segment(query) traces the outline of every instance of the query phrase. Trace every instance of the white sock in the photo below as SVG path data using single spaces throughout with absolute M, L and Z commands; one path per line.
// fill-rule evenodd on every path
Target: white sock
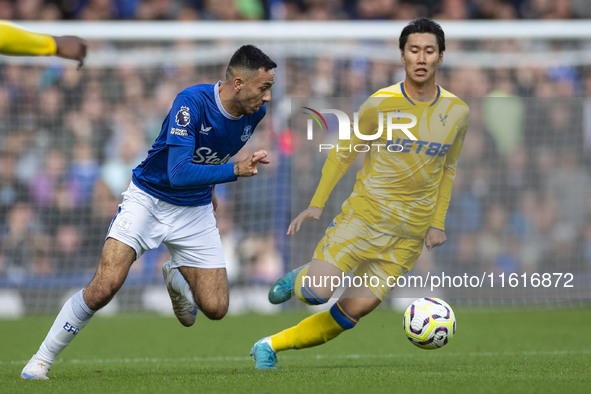
M 53 363 L 59 354 L 75 337 L 81 329 L 85 327 L 95 312 L 86 305 L 83 298 L 83 290 L 81 290 L 68 299 L 57 316 L 45 339 L 42 343 L 36 355 L 40 359 L 49 363 Z
M 183 276 L 179 270 L 175 268 L 171 270 L 173 277 L 171 282 L 173 289 L 174 289 L 184 295 L 193 305 L 197 306 L 192 293 L 190 286 Z

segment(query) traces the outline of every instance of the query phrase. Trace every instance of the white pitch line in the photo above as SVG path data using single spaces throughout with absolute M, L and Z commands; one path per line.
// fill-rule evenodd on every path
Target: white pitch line
M 122 358 L 100 359 L 71 359 L 67 360 L 59 359 L 55 363 L 66 364 L 86 364 L 99 363 L 103 364 L 118 363 L 155 363 L 178 362 L 216 362 L 239 361 L 251 361 L 251 357 L 237 356 L 233 357 L 228 356 L 224 357 L 198 357 L 176 358 Z M 591 350 L 558 350 L 554 351 L 532 351 L 510 352 L 452 352 L 430 353 L 430 357 L 434 356 L 441 357 L 489 357 L 541 356 L 578 355 L 587 355 L 591 354 Z M 409 353 L 392 353 L 388 354 L 357 354 L 335 355 L 281 355 L 281 359 L 308 359 L 312 358 L 319 359 L 374 359 L 397 358 L 404 358 L 415 357 L 417 354 Z M 0 365 L 22 365 L 26 364 L 28 360 L 14 361 L 0 361 Z

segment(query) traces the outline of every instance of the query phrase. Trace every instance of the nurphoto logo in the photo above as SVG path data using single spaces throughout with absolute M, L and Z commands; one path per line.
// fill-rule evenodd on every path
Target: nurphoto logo
M 306 111 L 302 112 L 310 117 L 307 121 L 307 140 L 313 140 L 315 122 L 322 131 L 328 131 L 328 125 L 326 120 L 322 114 L 331 114 L 336 116 L 338 124 L 338 139 L 341 141 L 346 141 L 351 139 L 351 130 L 358 139 L 365 141 L 375 141 L 380 139 L 384 132 L 384 122 L 386 125 L 386 138 L 389 144 L 359 144 L 342 146 L 336 145 L 337 150 L 353 150 L 357 152 L 366 152 L 370 150 L 372 146 L 377 148 L 384 147 L 391 152 L 397 152 L 402 151 L 403 145 L 393 143 L 393 131 L 400 130 L 412 141 L 418 140 L 409 130 L 417 124 L 417 118 L 414 114 L 399 111 L 385 112 L 378 112 L 378 129 L 372 134 L 368 134 L 360 132 L 359 127 L 359 112 L 353 113 L 353 123 L 347 114 L 343 111 L 335 109 L 325 109 L 315 110 L 309 107 L 301 107 Z M 319 144 L 319 151 L 332 149 L 336 146 L 332 144 Z M 383 121 L 386 116 L 386 122 Z M 405 119 L 410 121 L 404 122 Z

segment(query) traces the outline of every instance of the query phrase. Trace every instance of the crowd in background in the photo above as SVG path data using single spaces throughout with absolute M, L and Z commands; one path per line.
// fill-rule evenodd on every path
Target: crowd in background
M 91 274 L 95 269 L 105 234 L 130 179 L 132 169 L 145 157 L 177 92 L 195 83 L 213 83 L 223 77 L 223 65 L 162 67 L 90 67 L 77 71 L 72 64 L 53 62 L 44 67 L 5 63 L 0 65 L 0 284 L 22 284 L 29 276 L 48 277 L 65 274 Z M 469 132 L 464 145 L 446 223 L 448 243 L 432 254 L 424 254 L 417 268 L 426 271 L 488 272 L 561 271 L 588 272 L 591 265 L 591 137 L 582 131 L 591 126 L 591 70 L 587 67 L 543 67 L 533 65 L 513 69 L 441 68 L 438 84 L 467 101 L 472 110 Z M 216 187 L 220 202 L 217 217 L 232 284 L 270 283 L 289 266 L 306 262 L 321 235 L 321 227 L 296 240 L 296 255 L 284 235 L 293 207 L 299 208 L 310 200 L 325 157 L 308 148 L 303 134 L 272 120 L 289 97 L 352 97 L 357 103 L 375 91 L 401 79 L 403 72 L 397 64 L 381 61 L 353 61 L 319 57 L 312 59 L 286 59 L 284 71 L 286 93 L 271 104 L 268 116 L 247 145 L 249 152 L 261 148 L 269 150 L 273 163 L 256 177 Z M 249 0 L 148 0 L 144 1 L 74 0 L 0 0 L 0 19 L 188 19 L 236 20 L 270 18 L 272 8 L 284 19 L 409 19 L 422 14 L 445 19 L 570 18 L 591 16 L 591 5 L 584 1 L 517 0 L 509 1 L 467 0 L 340 0 L 263 1 Z M 165 247 L 144 256 L 141 264 L 134 265 L 132 274 L 147 281 L 161 281 L 160 267 L 168 257 Z M 324 216 L 335 213 L 350 190 L 353 181 L 344 179 L 342 193 L 336 190 Z
M 269 19 L 292 20 L 365 20 L 394 19 L 409 20 L 419 16 L 425 16 L 442 20 L 486 19 L 554 19 L 587 18 L 591 17 L 591 4 L 586 0 L 17 0 L 0 0 L 0 19 L 41 20 L 59 20 L 63 19 L 88 20 L 262 20 Z

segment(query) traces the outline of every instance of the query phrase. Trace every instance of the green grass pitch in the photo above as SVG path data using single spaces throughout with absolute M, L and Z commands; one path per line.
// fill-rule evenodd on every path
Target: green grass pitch
M 252 393 L 588 393 L 591 386 L 591 341 L 588 336 L 591 325 L 591 308 L 541 309 L 457 309 L 457 334 L 445 348 L 429 351 L 416 348 L 405 339 L 402 327 L 402 312 L 381 308 L 362 320 L 355 329 L 320 347 L 279 353 L 279 369 L 274 371 L 257 371 L 248 355 L 251 346 L 258 338 L 295 324 L 309 313 L 299 310 L 270 315 L 252 315 L 228 316 L 221 321 L 209 321 L 201 315 L 193 328 L 184 328 L 172 317 L 138 315 L 111 317 L 97 316 L 62 354 L 53 365 L 49 381 L 24 381 L 19 378 L 21 369 L 40 343 L 53 320 L 53 316 L 29 317 L 17 320 L 0 320 L 0 393 L 11 393 Z

